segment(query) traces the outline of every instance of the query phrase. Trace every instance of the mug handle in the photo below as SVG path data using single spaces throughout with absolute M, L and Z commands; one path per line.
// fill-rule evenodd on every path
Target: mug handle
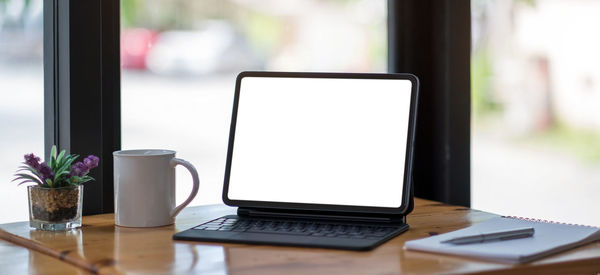
M 171 218 L 173 218 L 186 206 L 190 203 L 197 194 L 199 189 L 199 179 L 198 174 L 194 166 L 190 163 L 182 159 L 174 158 L 170 162 L 171 166 L 174 167 L 177 165 L 181 165 L 185 167 L 191 174 L 193 179 L 193 187 L 191 193 L 185 201 L 181 204 L 173 209 L 170 214 Z

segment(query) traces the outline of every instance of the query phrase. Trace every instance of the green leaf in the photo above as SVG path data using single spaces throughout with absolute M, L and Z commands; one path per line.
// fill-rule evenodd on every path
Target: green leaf
M 18 168 L 21 168 L 17 170 L 17 172 L 26 170 L 31 172 L 31 173 L 39 178 L 41 178 L 40 174 L 34 169 L 28 166 L 22 166 Z
M 70 161 L 73 161 L 79 157 L 80 156 L 76 154 L 72 154 L 67 157 L 70 157 Z
M 55 171 L 55 181 L 59 176 L 59 175 L 64 173 L 65 171 L 67 175 L 70 171 L 72 162 L 74 159 L 71 155 L 67 155 L 69 156 L 64 157 L 60 164 L 59 162 Z
M 80 177 L 76 176 L 72 176 L 68 181 L 72 184 L 76 184 L 80 181 Z
M 37 184 L 42 184 L 42 182 L 37 178 L 31 175 L 27 174 L 19 173 L 20 174 L 15 174 L 16 177 L 18 177 L 13 180 L 14 181 L 18 179 L 24 179 L 29 180 L 36 183 Z
M 36 182 L 39 183 L 41 182 L 42 178 L 42 176 L 34 169 L 28 166 L 20 166 L 21 169 L 17 170 L 17 172 L 22 171 L 28 171 L 32 173 L 32 175 L 28 175 L 36 178 Z M 15 176 L 18 175 L 20 174 L 15 174 Z
M 62 179 L 66 178 L 64 177 L 70 173 L 69 171 L 63 171 L 61 172 L 56 174 L 54 178 L 54 183 L 57 184 L 55 183 L 61 184 L 64 180 Z
M 14 175 L 15 177 L 16 178 L 12 180 L 15 181 L 16 179 L 23 178 L 32 178 L 36 180 L 38 180 L 38 179 L 31 175 L 22 173 L 17 173 Z
M 70 172 L 72 168 L 71 169 L 72 165 L 72 161 L 68 161 L 70 162 L 65 162 L 64 167 L 65 167 L 65 171 L 66 171 Z
M 78 178 L 77 184 L 78 182 L 78 184 L 82 184 L 90 181 L 95 180 L 93 177 L 86 175 L 85 176 L 79 177 Z
M 66 150 L 62 150 L 59 154 L 56 160 L 57 165 L 60 167 L 62 161 L 65 154 L 66 154 Z
M 51 149 L 50 158 L 48 164 L 48 165 L 53 171 L 55 168 L 55 164 L 56 160 L 57 150 L 56 145 L 53 145 Z
M 23 184 L 29 182 L 33 182 L 29 180 L 25 180 L 21 182 L 16 185 L 19 186 Z
M 51 188 L 55 187 L 53 185 L 53 183 L 51 179 L 46 179 L 46 184 L 48 184 Z
M 58 173 L 59 174 L 64 172 L 69 173 L 70 169 L 70 166 L 66 165 L 62 165 L 64 166 L 58 168 L 55 172 L 55 173 L 58 177 Z
M 66 170 L 63 170 L 59 171 L 56 175 L 58 176 L 67 175 L 71 172 Z
M 81 184 L 91 181 L 93 179 L 83 179 L 78 183 Z
M 57 153 L 57 149 L 56 145 L 53 145 L 51 149 L 51 155 L 50 153 L 51 158 L 52 158 L 56 159 Z
M 15 171 L 18 172 L 25 171 L 30 172 L 36 175 L 38 175 L 37 171 L 29 167 L 18 167 L 20 168 Z
M 23 178 L 24 177 L 16 177 L 10 181 L 13 182 L 20 180 L 31 181 L 31 180 Z
M 72 154 L 74 155 L 70 155 L 66 156 L 62 165 L 68 168 L 69 169 L 71 168 L 72 164 L 79 156 L 79 155 Z

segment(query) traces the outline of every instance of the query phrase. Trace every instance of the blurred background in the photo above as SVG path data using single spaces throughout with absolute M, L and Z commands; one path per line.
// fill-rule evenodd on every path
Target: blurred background
M 600 199 L 600 107 L 600 36 L 594 35 L 600 23 L 600 1 L 586 0 L 561 1 L 557 0 L 472 0 L 472 130 L 471 191 L 472 207 L 501 214 L 539 218 L 600 226 Z
M 201 0 L 122 0 L 121 20 L 122 106 L 122 149 L 149 148 L 165 148 L 177 150 L 178 156 L 194 163 L 200 172 L 201 186 L 193 205 L 220 203 L 235 77 L 241 70 L 385 72 L 387 68 L 387 0 Z M 472 0 L 472 174 L 471 189 L 472 207 L 501 214 L 524 216 L 595 225 L 600 225 L 600 215 L 595 213 L 600 204 L 596 197 L 600 192 L 600 107 L 600 70 L 594 70 L 600 60 L 600 37 L 592 35 L 600 22 L 600 0 Z M 28 219 L 25 187 L 9 182 L 24 153 L 43 154 L 42 0 L 0 0 L 0 183 L 0 223 Z M 185 171 L 178 170 L 177 201 L 183 201 L 191 189 L 191 180 Z
M 387 59 L 386 0 L 302 0 L 286 1 L 244 0 L 210 1 L 180 0 L 155 0 L 149 1 L 123 0 L 121 50 L 122 70 L 122 149 L 147 148 L 169 148 L 178 151 L 177 156 L 190 161 L 198 168 L 200 179 L 200 192 L 191 205 L 220 203 L 224 175 L 235 80 L 238 73 L 245 70 L 385 72 Z M 184 169 L 178 169 L 177 176 L 180 186 L 177 190 L 177 198 L 181 202 L 191 190 L 191 178 Z
M 39 156 L 43 156 L 44 136 L 43 99 L 43 33 L 42 29 L 43 17 L 43 0 L 26 1 L 22 0 L 0 0 L 0 223 L 29 220 L 26 186 L 19 186 L 11 181 L 18 166 L 24 161 L 23 155 L 32 152 Z
M 165 148 L 177 150 L 178 157 L 188 160 L 196 166 L 200 175 L 200 192 L 191 205 L 221 203 L 221 195 L 235 78 L 240 71 L 245 70 L 385 72 L 387 59 L 386 0 L 291 0 L 287 1 L 259 0 L 122 0 L 121 21 L 122 103 L 122 149 Z M 42 0 L 0 0 L 0 151 L 0 182 L 4 182 L 0 190 L 0 223 L 28 219 L 25 187 L 9 182 L 25 153 L 43 154 Z M 178 169 L 177 201 L 183 201 L 191 189 L 191 178 L 184 169 Z

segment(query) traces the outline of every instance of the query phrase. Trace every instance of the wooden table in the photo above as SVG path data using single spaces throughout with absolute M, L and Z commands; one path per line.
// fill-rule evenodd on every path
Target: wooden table
M 132 273 L 153 274 L 287 274 L 379 274 L 482 273 L 489 274 L 510 272 L 517 273 L 571 274 L 575 273 L 596 274 L 600 273 L 600 241 L 543 259 L 530 264 L 515 265 L 457 257 L 402 250 L 405 241 L 459 229 L 488 219 L 497 215 L 466 208 L 416 198 L 414 212 L 407 217 L 411 229 L 370 252 L 358 252 L 322 249 L 172 241 L 171 237 L 176 232 L 184 230 L 211 219 L 236 212 L 234 208 L 218 205 L 186 208 L 178 217 L 175 225 L 143 229 L 118 227 L 114 226 L 113 214 L 107 214 L 83 217 L 83 228 L 68 232 L 56 233 L 30 230 L 26 222 L 0 225 L 2 229 L 53 250 L 58 255 L 54 258 L 0 241 L 0 274 L 46 273 L 67 274 L 87 274 L 86 270 L 104 274 Z M 76 268 L 65 260 L 82 262 L 85 268 Z

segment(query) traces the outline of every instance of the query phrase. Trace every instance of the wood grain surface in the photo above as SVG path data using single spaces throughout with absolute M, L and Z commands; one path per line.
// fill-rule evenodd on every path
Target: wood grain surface
M 600 241 L 528 264 L 515 265 L 444 255 L 402 250 L 404 242 L 462 228 L 497 216 L 489 213 L 416 198 L 414 212 L 408 216 L 409 230 L 372 251 L 360 252 L 323 249 L 176 241 L 171 238 L 174 233 L 221 216 L 235 213 L 235 209 L 222 205 L 187 207 L 178 217 L 175 225 L 153 228 L 128 228 L 115 226 L 113 214 L 107 214 L 84 217 L 82 229 L 58 233 L 31 230 L 26 222 L 3 224 L 0 228 L 13 235 L 22 237 L 51 251 L 45 254 L 53 255 L 54 259 L 33 250 L 28 251 L 28 257 L 35 255 L 46 260 L 29 261 L 28 269 L 64 270 L 67 275 L 77 264 L 82 271 L 87 270 L 101 274 L 284 274 L 402 274 L 487 273 L 556 274 L 596 274 L 600 272 Z M 5 274 L 5 270 L 14 270 L 13 261 L 22 260 L 23 253 L 13 256 L 6 251 L 22 248 L 0 241 L 0 274 Z M 30 249 L 40 250 L 30 245 Z
M 37 274 L 60 275 L 77 275 L 92 274 L 82 269 L 59 260 L 53 257 L 15 245 L 11 243 L 0 240 L 0 274 L 12 275 L 13 274 Z

